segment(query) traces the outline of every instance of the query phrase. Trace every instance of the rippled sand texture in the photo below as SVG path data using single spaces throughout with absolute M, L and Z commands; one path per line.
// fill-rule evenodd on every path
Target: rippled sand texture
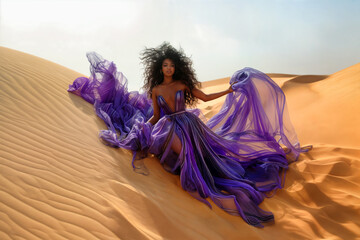
M 240 218 L 229 215 L 215 206 L 212 210 L 182 190 L 178 177 L 168 173 L 161 167 L 156 158 L 147 158 L 145 163 L 150 172 L 149 177 L 134 173 L 130 164 L 131 154 L 125 150 L 109 148 L 98 140 L 98 131 L 106 127 L 95 114 L 92 105 L 66 91 L 69 83 L 81 74 L 43 59 L 0 46 L 0 239 L 241 239 L 357 239 L 360 235 L 360 63 L 328 76 L 303 76 L 276 74 L 269 74 L 283 89 L 287 97 L 290 114 L 302 144 L 314 144 L 314 150 L 302 155 L 299 161 L 291 165 L 286 178 L 285 188 L 277 192 L 275 197 L 265 200 L 261 207 L 274 212 L 276 223 L 261 229 L 249 226 Z M 208 118 L 218 111 L 224 98 L 198 105 Z M 228 78 L 204 83 L 204 92 L 211 92 L 227 88 Z

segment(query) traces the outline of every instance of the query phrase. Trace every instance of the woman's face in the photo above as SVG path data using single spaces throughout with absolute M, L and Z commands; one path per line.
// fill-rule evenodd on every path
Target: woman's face
M 162 71 L 165 77 L 172 77 L 175 72 L 175 65 L 172 60 L 168 59 L 165 59 L 162 64 Z

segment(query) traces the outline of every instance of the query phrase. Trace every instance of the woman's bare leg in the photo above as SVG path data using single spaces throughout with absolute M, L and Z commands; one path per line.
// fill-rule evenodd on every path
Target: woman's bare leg
M 177 154 L 179 155 L 181 151 L 182 147 L 182 144 L 178 136 L 175 134 L 174 138 L 171 145 L 171 149 Z

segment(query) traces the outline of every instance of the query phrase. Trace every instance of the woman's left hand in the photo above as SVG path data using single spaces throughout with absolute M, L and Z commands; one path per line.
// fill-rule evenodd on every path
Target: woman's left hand
M 228 90 L 229 93 L 233 92 L 234 90 L 233 91 L 232 86 L 231 84 Z

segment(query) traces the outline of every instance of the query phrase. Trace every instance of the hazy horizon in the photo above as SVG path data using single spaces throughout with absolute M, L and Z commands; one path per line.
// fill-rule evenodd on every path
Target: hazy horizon
M 129 79 L 129 90 L 139 90 L 142 85 L 142 68 L 139 57 L 144 47 L 155 47 L 168 40 L 177 49 L 180 45 L 187 55 L 191 56 L 199 81 L 206 81 L 231 76 L 235 71 L 244 67 L 252 67 L 267 73 L 306 74 L 330 74 L 360 62 L 360 1 L 301 0 L 237 1 L 136 1 L 56 0 L 52 1 L 36 0 L 0 0 L 0 45 L 35 55 L 57 63 L 89 76 L 89 64 L 85 56 L 86 52 L 95 51 L 107 59 L 115 62 L 119 70 Z

